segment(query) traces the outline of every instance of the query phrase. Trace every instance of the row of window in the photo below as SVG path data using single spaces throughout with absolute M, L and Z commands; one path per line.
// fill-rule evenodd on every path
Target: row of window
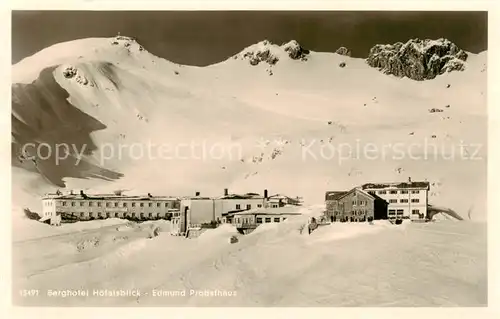
M 403 190 L 399 191 L 400 194 L 407 194 L 410 192 L 407 190 Z M 398 192 L 397 190 L 393 190 L 389 191 L 389 194 L 398 194 Z M 418 190 L 412 190 L 411 193 L 414 194 L 418 194 L 421 192 Z M 378 194 L 387 194 L 387 191 L 383 190 L 382 191 L 378 191 Z
M 389 217 L 391 215 L 403 215 L 404 211 L 403 209 L 400 209 L 396 210 L 389 210 L 388 213 Z
M 272 221 L 272 218 L 268 217 L 267 217 L 265 218 L 264 219 L 264 223 L 271 223 Z M 263 218 L 258 217 L 257 219 L 256 217 L 256 223 L 258 224 L 263 223 Z M 273 221 L 276 222 L 280 222 L 280 218 L 278 217 L 274 217 L 276 218 L 273 218 Z M 285 219 L 287 218 L 283 218 L 283 221 L 287 220 Z
M 89 217 L 105 217 L 109 218 L 114 217 L 119 217 L 121 213 L 114 212 L 116 213 L 109 213 L 111 212 L 103 213 L 99 212 L 97 213 L 89 213 Z M 130 214 L 125 214 L 125 216 L 129 215 L 129 216 L 134 218 L 137 217 L 143 218 L 145 217 L 145 213 L 135 214 L 137 213 L 134 213 Z M 71 216 L 80 217 L 82 218 L 86 216 L 84 212 L 77 213 L 73 212 L 72 214 L 71 212 Z M 147 217 L 151 218 L 155 217 L 160 215 L 157 213 L 149 213 Z
M 367 201 L 359 200 L 358 201 L 354 200 L 352 202 L 353 206 L 357 206 L 355 205 L 361 206 L 365 206 L 367 205 Z
M 408 199 L 400 199 L 399 203 L 407 203 L 409 202 Z M 396 199 L 389 199 L 389 203 L 398 203 L 398 200 Z M 411 199 L 411 202 L 414 203 L 419 203 L 419 199 Z
M 405 210 L 400 209 L 396 210 L 394 210 L 393 209 L 388 211 L 389 213 L 389 215 L 395 215 L 393 214 L 402 215 L 404 211 Z M 418 214 L 420 213 L 419 209 L 413 209 L 412 212 L 412 214 Z
M 252 206 L 251 204 L 246 204 L 246 209 L 249 210 L 253 207 Z M 241 204 L 236 204 L 236 210 L 240 210 L 241 208 Z M 260 208 L 262 207 L 262 204 L 257 204 L 257 207 Z
M 155 204 L 156 207 L 162 207 L 162 203 L 158 202 L 154 203 L 150 202 L 148 203 L 140 202 L 132 202 L 130 207 L 136 207 L 138 203 L 139 208 L 140 207 L 144 207 L 147 203 L 147 207 L 151 207 Z M 122 202 L 121 206 L 119 202 L 105 202 L 105 207 L 127 207 L 128 206 L 128 202 Z M 85 203 L 87 203 L 89 207 L 93 207 L 95 202 L 93 201 L 79 201 L 79 206 L 81 207 L 85 206 Z M 169 203 L 173 208 L 177 208 L 179 207 L 179 203 L 174 201 L 172 205 L 170 202 L 165 202 L 163 206 L 169 208 Z M 64 206 L 68 206 L 68 202 L 64 201 L 62 201 L 61 205 Z M 77 206 L 75 201 L 71 201 L 70 204 L 73 207 Z M 104 202 L 97 202 L 97 207 L 102 207 L 103 203 Z M 52 203 L 48 202 L 46 203 L 50 204 Z

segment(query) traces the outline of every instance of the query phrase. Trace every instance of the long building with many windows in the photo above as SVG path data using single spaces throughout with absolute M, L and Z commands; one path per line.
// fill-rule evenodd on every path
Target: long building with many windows
M 128 218 L 140 220 L 148 220 L 163 218 L 170 219 L 174 213 L 179 212 L 180 206 L 180 199 L 175 197 L 153 196 L 149 194 L 146 196 L 127 196 L 110 194 L 90 195 L 80 192 L 80 194 L 64 194 L 58 193 L 45 195 L 42 199 L 42 215 L 40 221 L 46 221 L 54 225 L 58 225 L 64 220 L 86 220 L 112 218 Z

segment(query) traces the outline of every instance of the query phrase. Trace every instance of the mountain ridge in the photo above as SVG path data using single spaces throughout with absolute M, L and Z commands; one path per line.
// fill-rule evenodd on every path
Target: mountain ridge
M 218 193 L 225 187 L 248 192 L 266 188 L 293 195 L 303 195 L 311 204 L 321 201 L 326 190 L 349 188 L 359 184 L 381 180 L 431 179 L 446 183 L 444 189 L 434 191 L 433 202 L 460 211 L 460 207 L 470 207 L 472 201 L 476 210 L 481 210 L 485 175 L 484 161 L 451 163 L 441 158 L 435 163 L 430 161 L 349 159 L 340 161 L 338 157 L 303 160 L 304 150 L 310 149 L 318 156 L 343 144 L 355 148 L 358 140 L 379 145 L 398 142 L 408 145 L 428 140 L 447 145 L 446 154 L 462 140 L 485 144 L 486 90 L 486 54 L 469 54 L 465 71 L 446 73 L 429 81 L 416 81 L 387 75 L 368 65 L 365 60 L 338 54 L 307 51 L 294 41 L 281 46 L 263 43 L 264 50 L 269 47 L 276 49 L 281 61 L 271 65 L 264 60 L 252 66 L 243 49 L 240 56 L 244 61 L 230 57 L 225 61 L 206 67 L 182 66 L 154 56 L 132 38 L 115 38 L 97 38 L 60 44 L 13 66 L 13 95 L 12 115 L 16 122 L 25 123 L 32 132 L 28 135 L 13 130 L 13 152 L 14 180 L 19 180 L 21 189 L 14 185 L 14 191 L 38 194 L 41 189 L 53 189 L 57 187 L 102 189 L 106 191 L 123 188 L 145 193 L 191 194 L 195 189 L 205 193 Z M 23 169 L 18 168 L 20 146 L 30 141 L 44 142 L 54 146 L 59 143 L 72 143 L 70 136 L 80 134 L 88 121 L 99 121 L 105 128 L 88 134 L 96 149 L 85 155 L 81 162 L 91 166 L 69 169 L 77 154 L 73 153 L 65 167 L 70 170 L 64 177 L 52 159 L 27 171 L 63 182 L 40 187 L 40 183 L 24 185 Z M 134 158 L 132 154 L 108 156 L 110 151 L 116 152 L 123 146 L 156 144 L 172 147 L 193 142 L 237 152 L 235 145 L 242 148 L 242 153 L 215 160 Z M 78 111 L 88 115 L 63 131 L 57 117 Z M 464 190 L 464 179 L 471 185 L 471 198 L 455 196 Z M 50 72 L 40 79 L 40 73 L 49 64 Z M 38 79 L 33 90 L 17 84 L 31 84 Z M 32 204 L 36 212 L 39 203 L 33 195 Z M 429 109 L 444 109 L 439 113 L 430 113 Z M 47 82 L 47 76 L 52 76 L 56 84 Z M 270 143 L 256 144 L 261 139 Z M 285 51 L 288 46 L 297 50 Z

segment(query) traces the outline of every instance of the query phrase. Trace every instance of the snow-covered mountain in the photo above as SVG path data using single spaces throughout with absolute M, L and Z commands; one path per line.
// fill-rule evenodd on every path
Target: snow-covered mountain
M 363 59 L 349 57 L 345 48 L 339 54 L 309 51 L 294 40 L 281 46 L 265 41 L 252 45 L 224 61 L 205 67 L 179 65 L 153 55 L 132 38 L 120 36 L 113 38 L 91 38 L 56 44 L 12 66 L 12 135 L 13 197 L 16 217 L 23 206 L 39 211 L 39 194 L 62 187 L 91 189 L 95 192 L 126 188 L 132 192 L 185 195 L 199 191 L 207 195 L 218 195 L 224 190 L 261 192 L 264 188 L 277 192 L 303 196 L 308 203 L 322 203 L 326 190 L 343 190 L 362 183 L 414 179 L 431 181 L 430 202 L 453 209 L 465 217 L 471 209 L 472 219 L 486 220 L 486 95 L 486 51 L 479 54 L 467 53 L 460 72 L 450 67 L 431 80 L 421 81 L 385 74 Z M 63 143 L 71 146 L 68 158 L 55 161 L 55 149 L 65 156 Z M 51 146 L 52 156 L 44 160 L 48 147 L 43 142 Z M 27 143 L 36 143 L 24 153 L 21 148 Z M 375 148 L 376 152 L 364 153 L 363 147 Z M 31 160 L 37 146 L 43 151 Z

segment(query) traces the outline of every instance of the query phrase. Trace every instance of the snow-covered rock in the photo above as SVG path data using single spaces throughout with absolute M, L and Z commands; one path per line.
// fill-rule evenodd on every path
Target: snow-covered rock
M 351 52 L 348 48 L 341 46 L 343 47 L 339 47 L 335 52 L 337 54 L 345 56 L 349 56 L 350 58 L 351 54 Z
M 469 54 L 459 48 L 453 43 L 446 39 L 441 38 L 437 40 L 424 39 L 412 39 L 405 43 L 398 42 L 393 44 L 378 44 L 371 48 L 368 58 L 366 60 L 369 65 L 387 74 L 391 74 L 400 77 L 407 77 L 414 80 L 425 80 L 432 79 L 441 74 L 453 71 L 463 71 L 465 68 L 465 62 Z

